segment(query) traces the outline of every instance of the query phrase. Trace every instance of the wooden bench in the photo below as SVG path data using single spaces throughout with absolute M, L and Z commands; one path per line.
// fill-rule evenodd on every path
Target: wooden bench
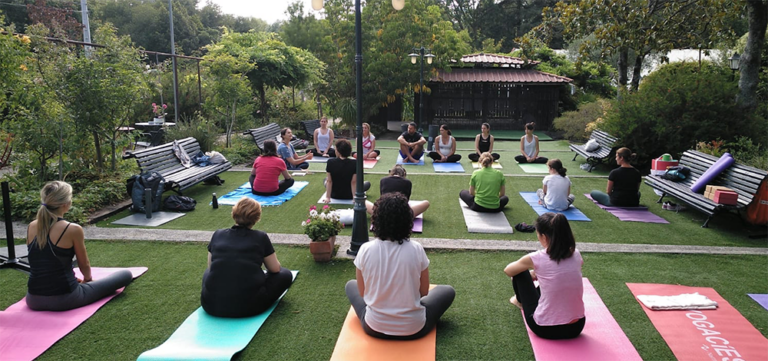
M 314 135 L 314 131 L 319 128 L 320 128 L 320 121 L 317 119 L 313 120 L 309 120 L 303 121 L 300 122 L 303 132 L 304 131 L 306 139 L 311 142 L 313 142 Z
M 176 156 L 173 150 L 173 142 L 168 143 L 134 152 L 129 152 L 124 155 L 123 159 L 135 158 L 142 174 L 153 170 L 159 173 L 165 178 L 165 190 L 172 190 L 180 195 L 183 190 L 191 187 L 207 179 L 218 175 L 231 168 L 232 164 L 228 161 L 220 164 L 213 164 L 203 167 L 197 165 L 193 165 L 188 168 L 184 167 Z M 195 138 L 189 137 L 178 141 L 190 157 L 195 156 L 200 150 L 199 144 Z
M 249 129 L 243 132 L 243 134 L 252 136 L 255 143 L 259 149 L 259 150 L 263 152 L 263 142 L 270 139 L 275 141 L 279 144 L 280 140 L 279 139 L 281 129 L 279 125 L 275 123 L 267 124 L 269 125 L 254 129 Z M 295 149 L 306 149 L 308 142 L 294 137 L 291 142 Z
M 581 156 L 585 158 L 590 166 L 587 172 L 591 172 L 595 165 L 605 162 L 606 160 L 610 160 L 615 151 L 618 147 L 614 146 L 618 139 L 600 130 L 595 130 L 590 134 L 590 139 L 595 139 L 600 146 L 596 151 L 590 152 L 585 149 L 585 145 L 570 144 L 569 146 L 570 150 L 576 152 L 573 159 L 574 162 L 577 156 Z
M 708 169 L 717 161 L 717 157 L 696 151 L 690 150 L 682 154 L 679 164 L 690 169 L 692 174 L 684 180 L 679 182 L 667 180 L 661 176 L 649 175 L 645 178 L 645 183 L 662 193 L 657 203 L 661 203 L 663 198 L 668 195 L 709 216 L 701 227 L 707 227 L 709 221 L 715 214 L 725 211 L 734 211 L 738 213 L 751 202 L 761 183 L 768 175 L 766 171 L 736 163 L 724 171 L 707 185 L 725 186 L 732 189 L 738 193 L 738 205 L 728 205 L 718 204 L 700 194 L 692 192 L 690 187 Z

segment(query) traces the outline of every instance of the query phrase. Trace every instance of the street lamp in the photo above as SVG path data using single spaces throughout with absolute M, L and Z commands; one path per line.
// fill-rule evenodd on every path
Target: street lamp
M 729 68 L 733 71 L 732 74 L 732 81 L 735 76 L 735 72 L 739 69 L 740 61 L 740 55 L 736 52 L 728 59 L 729 61 Z
M 423 46 L 419 48 L 413 48 L 412 52 L 409 56 L 412 64 L 416 64 L 418 59 L 420 59 L 420 72 L 419 103 L 419 114 L 417 126 L 419 132 L 423 132 L 422 127 L 423 115 L 423 82 L 424 62 L 424 58 L 427 58 L 427 63 L 431 65 L 435 55 L 431 54 L 430 49 L 424 48 Z M 428 151 L 432 151 L 432 139 L 430 138 L 427 144 Z
M 360 247 L 368 241 L 368 226 L 365 202 L 364 185 L 362 134 L 362 48 L 361 21 L 361 0 L 355 0 L 355 47 L 356 53 L 355 57 L 356 79 L 356 144 L 357 149 L 356 170 L 356 191 L 354 197 L 354 215 L 350 249 L 345 252 L 349 255 L 356 256 Z M 392 0 L 392 5 L 395 10 L 401 10 L 404 6 L 406 0 Z M 323 7 L 323 0 L 312 0 L 312 8 L 320 11 Z

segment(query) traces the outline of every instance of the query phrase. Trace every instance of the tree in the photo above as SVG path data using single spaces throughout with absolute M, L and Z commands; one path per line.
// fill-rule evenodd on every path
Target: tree
M 738 102 L 743 109 L 753 109 L 758 106 L 757 93 L 760 77 L 759 75 L 761 66 L 761 48 L 765 46 L 766 34 L 766 29 L 768 26 L 768 0 L 747 0 L 746 5 L 748 10 L 749 28 L 745 49 L 740 61 L 740 69 Z
M 237 59 L 247 59 L 247 63 L 254 65 L 245 73 L 253 90 L 258 93 L 260 101 L 260 109 L 265 121 L 268 121 L 268 105 L 266 101 L 266 88 L 280 89 L 285 86 L 300 86 L 320 80 L 324 65 L 308 51 L 290 46 L 281 41 L 278 35 L 274 33 L 259 33 L 251 31 L 247 33 L 234 33 L 226 32 L 222 37 L 221 41 L 208 47 L 209 54 L 213 56 L 228 54 Z
M 230 147 L 232 130 L 237 120 L 238 116 L 250 113 L 249 101 L 252 97 L 253 91 L 248 85 L 247 74 L 257 66 L 250 61 L 246 53 L 240 51 L 234 54 L 220 51 L 221 52 L 211 52 L 205 56 L 206 60 L 211 60 L 204 63 L 212 77 L 206 79 L 207 87 L 212 89 L 210 102 L 206 102 L 206 107 L 215 113 L 223 116 L 226 130 L 226 147 Z

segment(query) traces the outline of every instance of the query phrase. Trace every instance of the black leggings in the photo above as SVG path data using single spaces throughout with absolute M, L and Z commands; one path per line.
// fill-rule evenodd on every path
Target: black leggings
M 315 148 L 316 149 L 311 149 L 307 151 L 311 153 L 315 156 L 321 156 L 322 152 Z M 332 148 L 330 148 L 327 153 L 327 156 L 330 157 L 336 157 L 336 153 L 334 149 Z
M 74 291 L 66 294 L 50 296 L 35 295 L 27 293 L 26 298 L 26 302 L 29 308 L 36 311 L 65 311 L 85 306 L 112 294 L 118 289 L 127 286 L 132 280 L 132 273 L 127 270 L 121 270 L 103 278 L 91 282 L 78 284 Z
M 493 213 L 502 211 L 508 203 L 509 199 L 506 195 L 499 198 L 500 204 L 499 208 L 495 209 L 491 209 L 483 207 L 479 205 L 474 202 L 475 196 L 471 195 L 468 190 L 462 190 L 460 193 L 460 197 L 467 205 L 471 209 L 477 212 Z
M 453 287 L 446 285 L 438 285 L 429 291 L 428 295 L 421 298 L 420 302 L 426 309 L 426 322 L 422 329 L 414 334 L 405 336 L 401 336 L 389 335 L 372 330 L 365 322 L 366 305 L 362 296 L 360 295 L 356 280 L 351 280 L 346 283 L 345 290 L 346 294 L 352 305 L 357 315 L 366 334 L 375 338 L 395 340 L 412 340 L 420 338 L 428 334 L 435 326 L 437 322 L 444 313 L 451 305 L 455 297 L 455 291 Z
M 253 190 L 253 183 L 255 179 L 255 175 L 251 174 L 249 179 L 249 183 L 251 186 L 252 194 L 260 195 L 265 196 L 272 196 L 279 195 L 285 192 L 286 190 L 294 185 L 295 181 L 293 178 L 285 179 L 279 182 L 278 190 L 271 192 L 260 192 Z
M 293 278 L 291 271 L 281 266 L 279 273 L 266 273 L 263 286 L 257 292 L 242 295 L 236 299 L 228 298 L 223 298 L 207 291 L 205 286 L 201 293 L 201 305 L 206 312 L 212 316 L 232 318 L 249 317 L 257 315 L 269 309 L 283 293 L 291 286 Z M 207 269 L 203 276 L 203 283 L 204 285 L 211 269 Z
M 471 153 L 473 154 L 469 154 L 468 157 L 472 162 L 478 162 L 480 154 L 476 153 Z M 499 159 L 500 157 L 501 156 L 497 153 L 492 153 L 492 157 L 493 157 L 495 161 Z
M 537 157 L 534 161 L 530 162 L 527 161 L 527 158 L 523 155 L 517 155 L 516 157 L 515 155 L 515 160 L 519 163 L 540 163 L 545 164 L 548 162 L 548 158 L 544 157 Z
M 534 284 L 529 271 L 526 270 L 512 277 L 512 284 L 517 300 L 522 304 L 524 316 L 529 328 L 539 337 L 547 339 L 568 339 L 577 337 L 583 331 L 586 317 L 580 318 L 576 323 L 552 326 L 541 326 L 536 323 L 533 317 L 537 307 L 540 296 L 540 290 Z
M 455 154 L 448 156 L 445 162 L 448 163 L 454 163 L 460 161 L 461 157 L 461 155 Z M 428 153 L 428 156 L 434 160 L 432 161 L 438 161 L 442 159 L 442 158 L 439 153 L 433 151 Z

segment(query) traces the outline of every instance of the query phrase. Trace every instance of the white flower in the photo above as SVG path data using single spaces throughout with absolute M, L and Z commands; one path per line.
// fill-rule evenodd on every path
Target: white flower
M 321 220 L 326 220 L 328 219 L 328 215 L 325 213 L 321 213 L 319 216 Z
M 307 225 L 306 221 L 302 221 L 301 226 L 306 226 Z
M 311 210 L 309 213 L 311 217 L 316 217 L 318 214 L 319 213 L 315 210 Z

